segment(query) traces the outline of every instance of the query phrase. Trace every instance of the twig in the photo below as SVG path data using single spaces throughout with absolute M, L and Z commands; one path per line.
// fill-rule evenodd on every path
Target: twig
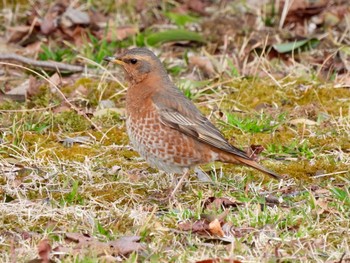
M 349 171 L 341 171 L 337 172 L 329 173 L 313 176 L 311 177 L 313 178 L 321 178 L 323 177 L 335 175 L 347 173 Z
M 74 72 L 82 72 L 85 68 L 82 66 L 66 64 L 64 63 L 52 61 L 40 61 L 22 56 L 17 54 L 11 53 L 8 54 L 4 53 L 0 53 L 0 61 L 3 60 L 10 60 L 17 61 L 30 66 L 56 70 Z

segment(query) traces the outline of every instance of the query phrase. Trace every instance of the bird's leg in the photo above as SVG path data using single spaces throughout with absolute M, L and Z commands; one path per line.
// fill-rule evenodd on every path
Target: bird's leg
M 175 187 L 170 196 L 170 199 L 174 197 L 175 195 L 175 194 L 182 184 L 183 180 L 187 177 L 189 173 L 189 169 L 185 169 L 182 176 Z

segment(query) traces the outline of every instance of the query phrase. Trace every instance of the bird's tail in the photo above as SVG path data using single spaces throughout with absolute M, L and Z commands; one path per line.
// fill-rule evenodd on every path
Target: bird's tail
M 220 156 L 221 161 L 229 163 L 238 163 L 243 164 L 250 167 L 254 168 L 268 175 L 277 180 L 281 180 L 282 178 L 280 175 L 266 168 L 255 161 L 250 159 L 246 159 L 242 157 L 235 155 L 227 153 L 220 155 Z

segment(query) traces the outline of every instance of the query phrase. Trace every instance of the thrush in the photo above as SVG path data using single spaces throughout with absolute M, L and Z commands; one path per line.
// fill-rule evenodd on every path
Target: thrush
M 230 144 L 221 133 L 172 82 L 159 58 L 151 51 L 145 48 L 133 48 L 118 56 L 105 57 L 104 60 L 118 64 L 123 68 L 129 86 L 126 95 L 126 124 L 128 136 L 133 147 L 147 162 L 151 166 L 172 174 L 184 174 L 173 192 L 174 193 L 190 169 L 195 166 L 216 161 L 245 165 L 256 169 L 276 179 L 281 178 L 278 174 L 264 167 L 254 160 L 243 151 Z

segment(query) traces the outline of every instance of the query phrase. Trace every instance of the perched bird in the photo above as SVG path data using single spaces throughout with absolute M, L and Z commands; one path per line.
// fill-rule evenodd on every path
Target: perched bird
M 158 57 L 151 51 L 145 48 L 133 48 L 118 56 L 105 57 L 104 60 L 121 65 L 124 71 L 129 85 L 126 95 L 126 111 L 127 117 L 126 122 L 127 132 L 133 147 L 147 162 L 151 166 L 169 173 L 184 174 L 173 192 L 173 195 L 191 167 L 201 164 L 217 161 L 245 165 L 256 169 L 276 179 L 281 179 L 279 175 L 256 162 L 243 151 L 229 144 L 220 132 L 172 82 Z

